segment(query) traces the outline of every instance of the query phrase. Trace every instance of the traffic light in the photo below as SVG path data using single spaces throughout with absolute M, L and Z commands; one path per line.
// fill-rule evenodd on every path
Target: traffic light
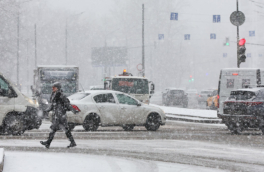
M 245 62 L 246 58 L 245 54 L 246 50 L 246 49 L 245 45 L 246 41 L 244 38 L 240 40 L 239 43 L 239 47 L 238 52 L 239 58 L 238 56 L 239 63 L 244 62 Z
M 192 78 L 192 75 L 190 75 L 189 82 L 193 82 L 194 80 L 194 78 Z
M 229 46 L 230 45 L 229 40 L 229 38 L 227 37 L 225 42 L 224 45 L 225 46 Z

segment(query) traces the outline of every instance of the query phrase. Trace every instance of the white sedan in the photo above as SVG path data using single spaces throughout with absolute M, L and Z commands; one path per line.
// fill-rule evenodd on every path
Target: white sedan
M 145 126 L 146 129 L 152 131 L 156 131 L 161 125 L 165 125 L 166 117 L 163 111 L 159 108 L 142 103 L 138 100 L 124 93 L 116 91 L 106 90 L 89 90 L 91 91 L 79 92 L 69 97 L 68 97 L 72 105 L 79 113 L 75 114 L 71 112 L 67 112 L 67 116 L 69 125 L 72 130 L 76 125 L 82 125 L 85 130 L 90 131 L 96 131 L 99 126 L 105 127 L 106 126 L 122 126 L 124 130 L 129 131 L 133 130 L 134 126 Z

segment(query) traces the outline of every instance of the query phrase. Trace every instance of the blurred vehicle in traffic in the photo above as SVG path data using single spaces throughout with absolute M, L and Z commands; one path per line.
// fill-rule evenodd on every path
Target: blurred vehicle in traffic
M 186 92 L 188 96 L 187 95 L 189 102 L 192 102 L 192 104 L 198 104 L 198 97 L 199 95 L 197 90 L 195 89 L 188 89 Z
M 155 90 L 155 85 L 152 81 L 148 80 L 148 78 L 140 76 L 134 76 L 130 73 L 125 70 L 127 69 L 124 69 L 122 74 L 120 74 L 117 76 L 105 77 L 104 80 L 104 89 L 107 90 L 113 90 L 122 92 L 128 94 L 144 103 L 149 104 L 151 96 L 154 94 Z
M 0 132 L 15 135 L 19 135 L 23 134 L 26 130 L 38 129 L 40 126 L 42 122 L 38 114 L 38 104 L 23 94 L 16 88 L 12 82 L 11 82 L 1 74 L 0 75 Z
M 217 109 L 218 105 L 218 90 L 216 89 L 212 91 L 212 93 L 207 95 L 206 108 L 206 109 L 215 110 Z
M 90 90 L 104 90 L 104 85 L 97 85 L 95 86 L 90 86 Z
M 86 131 L 96 131 L 99 126 L 105 127 L 108 126 L 121 126 L 124 130 L 129 131 L 133 130 L 134 126 L 145 126 L 146 129 L 152 131 L 156 131 L 161 125 L 165 125 L 166 117 L 164 113 L 160 108 L 148 105 L 143 103 L 127 94 L 117 91 L 107 90 L 91 90 L 83 92 L 79 92 L 75 94 L 68 97 L 70 101 L 73 108 L 80 113 L 74 114 L 71 112 L 67 112 L 67 117 L 70 129 L 73 129 L 77 125 L 82 125 Z M 51 112 L 49 115 L 52 116 Z
M 264 112 L 264 88 L 252 88 L 250 89 L 240 89 L 233 91 L 231 91 L 231 93 L 229 97 L 223 104 L 223 112 L 222 119 L 223 123 L 227 126 L 230 131 L 235 134 L 239 134 L 244 130 L 250 128 L 257 128 L 261 130 L 264 135 L 264 120 L 263 116 Z
M 195 89 L 188 89 L 186 92 L 190 98 L 191 96 L 196 97 L 198 96 L 198 91 Z
M 202 104 L 206 105 L 208 97 L 208 95 L 212 94 L 213 90 L 208 90 L 210 89 L 206 90 L 203 90 L 199 93 L 198 98 L 198 104 L 200 105 L 204 105 Z
M 217 115 L 220 119 L 223 114 L 224 101 L 230 96 L 231 91 L 238 90 L 236 89 L 241 89 L 251 87 L 256 87 L 259 85 L 261 85 L 264 80 L 264 69 L 250 68 L 231 68 L 229 69 L 222 69 L 220 72 L 218 88 L 218 103 Z
M 182 105 L 182 107 L 187 108 L 188 106 L 188 99 L 187 94 L 184 89 L 170 88 L 166 88 L 164 92 L 162 92 L 162 104 L 166 104 L 164 105 L 168 106 L 172 104 L 173 105 Z

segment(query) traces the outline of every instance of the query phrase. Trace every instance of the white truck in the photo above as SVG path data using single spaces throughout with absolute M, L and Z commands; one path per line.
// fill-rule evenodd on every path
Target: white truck
M 62 88 L 64 95 L 69 96 L 75 93 L 79 90 L 79 69 L 77 66 L 61 65 L 39 65 L 41 66 L 37 66 L 37 68 L 34 72 L 34 84 L 32 87 L 33 95 L 36 96 L 40 96 L 41 100 L 46 103 L 49 101 L 50 96 L 52 92 L 52 84 L 55 82 L 59 82 L 62 84 Z
M 104 89 L 109 90 L 113 90 L 123 92 L 128 94 L 135 98 L 144 103 L 149 104 L 149 101 L 152 95 L 154 94 L 155 86 L 153 82 L 148 80 L 147 78 L 138 76 L 132 76 L 132 74 L 127 72 L 128 71 L 124 70 L 123 73 L 117 76 L 107 77 L 105 77 L 104 82 Z
M 4 75 L 0 74 L 0 133 L 7 134 L 19 135 L 24 133 L 25 130 L 38 129 L 40 126 L 42 122 L 38 114 L 38 104 L 23 94 L 16 88 L 14 84 L 10 82 L 7 78 L 4 77 Z
M 38 100 L 37 101 L 39 105 L 39 110 L 43 111 L 43 110 L 47 109 L 52 91 L 52 87 L 53 83 L 58 82 L 60 82 L 62 86 L 62 90 L 64 94 L 64 95 L 69 96 L 79 91 L 79 67 L 75 66 L 67 65 L 39 65 L 36 70 L 34 70 L 34 84 L 35 85 L 31 86 L 33 97 Z M 44 112 L 42 118 L 48 118 L 48 114 Z

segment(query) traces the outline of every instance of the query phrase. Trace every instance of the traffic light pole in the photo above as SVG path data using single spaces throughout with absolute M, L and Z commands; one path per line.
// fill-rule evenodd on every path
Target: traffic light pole
M 144 47 L 145 49 L 144 44 L 144 4 L 142 4 L 142 73 L 143 71 L 142 76 L 145 77 L 145 54 Z
M 239 54 L 239 26 L 237 26 L 237 67 L 240 68 Z M 237 1 L 237 13 L 239 10 L 238 0 Z

